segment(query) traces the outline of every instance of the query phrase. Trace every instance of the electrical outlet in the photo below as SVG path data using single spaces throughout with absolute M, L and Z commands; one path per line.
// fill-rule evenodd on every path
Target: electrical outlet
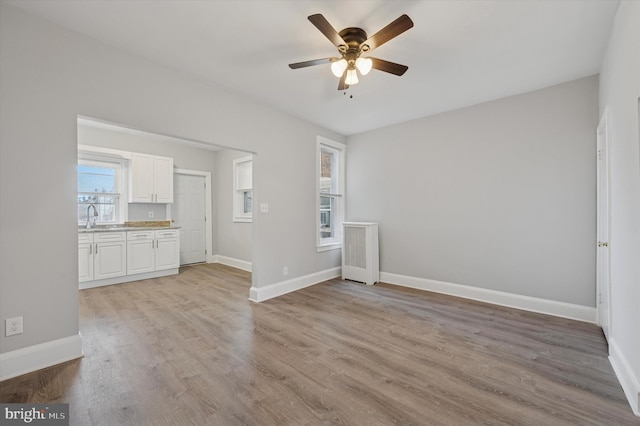
M 18 316 L 20 317 L 8 318 L 6 320 L 5 325 L 6 337 L 19 334 L 23 333 L 23 316 Z
M 284 266 L 283 269 L 283 276 L 287 276 L 289 272 L 288 270 L 288 266 Z
M 154 211 L 149 211 L 148 213 L 148 217 L 150 218 L 154 218 Z
M 260 212 L 263 213 L 268 213 L 269 211 L 269 204 L 267 203 L 261 203 L 260 206 Z

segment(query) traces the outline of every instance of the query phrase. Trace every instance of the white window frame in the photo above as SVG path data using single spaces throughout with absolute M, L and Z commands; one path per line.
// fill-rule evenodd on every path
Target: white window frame
M 345 173 L 346 151 L 346 145 L 320 136 L 318 136 L 316 146 L 316 219 L 315 223 L 317 244 L 317 252 L 339 249 L 342 247 L 342 232 L 341 225 L 344 220 L 345 214 Z M 337 193 L 328 194 L 320 192 L 321 162 L 321 152 L 322 148 L 328 149 L 335 152 L 338 156 L 338 168 L 337 185 L 338 189 Z M 333 226 L 335 227 L 333 237 L 327 238 L 321 237 L 320 229 L 321 221 L 320 200 L 321 196 L 330 196 L 336 203 L 336 209 Z
M 250 179 L 249 186 L 239 187 L 239 183 L 238 174 L 240 167 L 248 163 L 252 171 L 252 166 L 253 156 L 246 156 L 233 160 L 233 222 L 252 222 L 253 196 L 252 179 Z M 245 193 L 249 191 L 251 198 L 251 211 L 245 213 L 244 209 Z
M 79 153 L 77 164 L 79 165 L 108 166 L 116 168 L 115 181 L 116 189 L 119 196 L 116 202 L 116 214 L 115 221 L 111 222 L 106 222 L 96 221 L 96 225 L 117 224 L 123 224 L 127 219 L 128 208 L 127 199 L 127 181 L 128 161 L 123 158 L 115 158 L 111 156 L 104 156 L 97 154 Z M 86 222 L 78 220 L 79 226 L 84 226 Z

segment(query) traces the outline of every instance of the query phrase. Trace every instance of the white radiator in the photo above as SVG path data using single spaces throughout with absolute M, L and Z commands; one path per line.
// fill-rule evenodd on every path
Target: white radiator
M 379 260 L 378 237 L 378 223 L 352 222 L 344 222 L 342 236 L 342 279 L 352 280 L 371 285 L 379 281 Z

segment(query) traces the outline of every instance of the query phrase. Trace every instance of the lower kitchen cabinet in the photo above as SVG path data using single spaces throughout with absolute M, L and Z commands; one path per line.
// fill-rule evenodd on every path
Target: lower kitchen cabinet
M 86 234 L 79 234 L 78 249 L 78 262 L 79 272 L 78 276 L 79 282 L 84 282 L 93 280 L 94 263 L 93 254 L 94 250 L 93 243 L 93 234 L 84 233 Z
M 145 231 L 131 231 L 127 232 L 127 275 L 178 268 L 179 266 L 179 231 L 174 229 L 167 230 Z
M 83 282 L 102 279 L 120 277 L 126 275 L 126 236 L 124 232 L 110 232 L 106 233 L 91 233 L 79 234 L 79 282 Z
M 130 275 L 155 271 L 155 250 L 154 231 L 129 231 L 127 234 L 127 272 Z
M 162 229 L 158 230 L 126 231 L 120 232 L 86 232 L 78 234 L 78 279 L 81 289 L 126 282 L 169 275 L 177 274 L 179 269 L 180 252 L 179 229 Z
M 179 230 L 175 229 L 170 230 L 156 230 L 155 233 L 156 242 L 155 265 L 156 270 L 165 270 L 179 268 L 180 264 L 180 249 Z

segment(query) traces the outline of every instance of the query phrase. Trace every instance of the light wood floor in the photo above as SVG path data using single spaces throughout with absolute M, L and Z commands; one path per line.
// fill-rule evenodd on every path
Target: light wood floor
M 247 273 L 219 265 L 201 265 L 181 268 L 180 275 L 80 291 L 80 319 L 85 358 L 0 383 L 2 402 L 69 402 L 72 425 L 431 425 L 640 425 L 640 419 L 633 415 L 607 359 L 607 349 L 601 331 L 593 325 L 382 284 L 370 286 L 335 279 L 258 305 L 247 300 L 251 277 Z

